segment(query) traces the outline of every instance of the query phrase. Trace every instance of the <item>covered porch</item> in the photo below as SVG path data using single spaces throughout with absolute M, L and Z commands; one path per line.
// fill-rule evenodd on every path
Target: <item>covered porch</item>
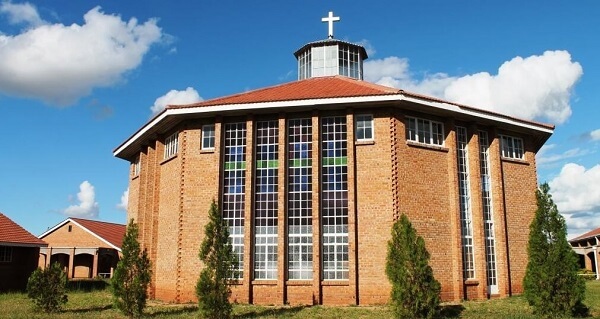
M 586 236 L 584 235 L 569 241 L 574 251 L 578 254 L 581 268 L 589 270 L 595 273 L 596 277 L 596 280 L 600 280 L 600 273 L 598 269 L 598 265 L 600 241 L 600 234 L 595 234 L 590 236 Z M 600 231 L 599 229 L 592 231 L 593 232 Z
M 117 249 L 96 247 L 49 247 L 40 249 L 40 257 L 39 266 L 43 268 L 50 266 L 53 263 L 58 262 L 67 274 L 68 279 L 111 278 L 118 262 L 119 258 L 119 254 Z

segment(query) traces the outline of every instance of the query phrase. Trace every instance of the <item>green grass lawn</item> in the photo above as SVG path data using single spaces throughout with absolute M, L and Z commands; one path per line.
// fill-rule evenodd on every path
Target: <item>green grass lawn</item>
M 33 303 L 27 298 L 26 294 L 18 293 L 0 294 L 0 318 L 125 318 L 116 310 L 112 309 L 111 302 L 111 296 L 108 290 L 91 292 L 75 292 L 69 293 L 69 300 L 63 312 L 49 315 L 38 311 L 33 308 Z M 235 305 L 235 318 L 294 318 L 298 319 L 315 318 L 342 318 L 346 319 L 393 318 L 392 314 L 387 307 L 327 307 L 323 306 L 301 307 L 267 307 L 244 305 Z M 471 301 L 460 304 L 444 304 L 442 315 L 447 318 L 537 318 L 531 314 L 531 310 L 524 299 L 518 296 L 508 298 L 477 302 Z M 174 305 L 151 301 L 146 311 L 146 317 L 155 318 L 198 318 L 197 308 L 195 304 L 181 305 Z M 587 284 L 586 305 L 590 307 L 592 316 L 600 319 L 600 281 L 589 281 Z

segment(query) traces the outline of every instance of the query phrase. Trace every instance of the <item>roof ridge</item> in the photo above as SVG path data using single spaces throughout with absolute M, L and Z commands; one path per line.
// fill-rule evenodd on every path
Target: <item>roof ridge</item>
M 119 223 L 106 221 L 96 220 L 92 219 L 88 219 L 76 217 L 68 217 L 68 219 L 80 220 L 94 222 L 102 223 L 107 224 L 111 224 L 123 226 L 126 226 L 126 224 Z
M 300 85 L 310 82 L 326 81 L 328 80 L 335 79 L 356 85 L 362 86 L 364 88 L 378 91 L 382 94 L 397 94 L 402 92 L 402 90 L 377 84 L 362 80 L 359 80 L 341 75 L 331 75 L 327 76 L 315 77 L 287 82 L 247 91 L 225 96 L 223 96 L 206 100 L 189 104 L 184 104 L 176 105 L 172 104 L 167 106 L 164 110 L 171 109 L 177 109 L 199 107 L 217 104 L 219 104 L 214 102 L 230 100 L 247 95 L 256 94 L 293 86 Z M 245 104 L 250 102 L 242 102 Z M 297 98 L 295 99 L 299 100 L 301 99 Z

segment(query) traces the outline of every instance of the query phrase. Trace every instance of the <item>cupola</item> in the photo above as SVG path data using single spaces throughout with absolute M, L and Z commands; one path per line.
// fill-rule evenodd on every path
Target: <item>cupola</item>
M 363 80 L 363 61 L 368 58 L 366 51 L 362 46 L 344 41 L 334 39 L 333 32 L 333 23 L 341 20 L 340 17 L 335 17 L 330 11 L 328 17 L 322 18 L 322 22 L 328 22 L 328 38 L 324 40 L 308 43 L 294 53 L 298 63 L 298 79 L 301 80 L 309 78 L 318 77 L 340 75 L 360 80 Z

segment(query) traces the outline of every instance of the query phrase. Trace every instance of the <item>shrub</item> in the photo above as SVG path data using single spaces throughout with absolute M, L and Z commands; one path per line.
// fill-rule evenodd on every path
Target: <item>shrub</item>
M 198 298 L 199 308 L 202 317 L 212 319 L 227 318 L 231 318 L 232 308 L 229 299 L 231 292 L 229 285 L 231 280 L 235 274 L 234 269 L 237 268 L 237 259 L 233 252 L 229 239 L 228 225 L 222 220 L 222 217 L 213 199 L 209 212 L 209 221 L 205 227 L 204 239 L 201 245 L 199 256 L 204 265 L 196 286 L 196 294 Z
M 28 280 L 27 289 L 28 297 L 32 299 L 37 307 L 47 313 L 52 312 L 57 312 L 61 310 L 63 305 L 68 301 L 68 297 L 66 294 L 67 277 L 59 263 L 55 263 L 43 270 L 39 268 L 32 273 Z
M 441 288 L 439 282 L 434 278 L 432 269 L 428 264 L 430 256 L 426 248 L 423 238 L 418 235 L 407 217 L 403 214 L 399 220 L 395 222 L 392 228 L 392 237 L 388 243 L 388 249 L 386 269 L 386 273 L 392 285 L 391 298 L 392 307 L 398 318 L 434 318 L 438 313 L 440 300 L 439 296 Z
M 148 296 L 147 291 L 151 277 L 150 262 L 146 250 L 141 251 L 138 239 L 138 228 L 131 218 L 123 240 L 122 249 L 122 258 L 118 263 L 111 281 L 111 288 L 113 295 L 113 302 L 116 308 L 129 317 L 132 318 L 141 316 Z
M 535 314 L 546 317 L 556 317 L 572 315 L 580 315 L 588 309 L 582 304 L 585 294 L 585 282 L 577 273 L 579 268 L 577 256 L 567 241 L 565 220 L 560 214 L 549 193 L 549 184 L 543 183 L 536 192 L 537 202 L 537 208 L 534 219 L 531 224 L 528 245 L 528 251 L 529 259 L 524 280 L 524 293 L 528 302 L 533 308 Z

